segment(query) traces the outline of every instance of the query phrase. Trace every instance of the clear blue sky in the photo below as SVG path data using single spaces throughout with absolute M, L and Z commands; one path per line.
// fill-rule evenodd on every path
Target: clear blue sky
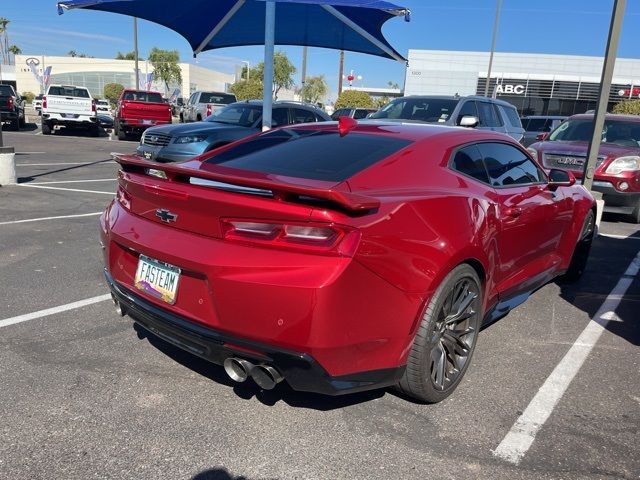
M 503 0 L 503 8 L 497 44 L 497 51 L 588 55 L 603 55 L 613 0 Z M 58 17 L 55 0 L 0 0 L 0 16 L 10 19 L 9 32 L 11 42 L 16 44 L 27 54 L 64 55 L 71 49 L 97 57 L 113 58 L 118 51 L 132 51 L 132 22 L 130 18 L 103 12 L 75 10 Z M 406 55 L 408 49 L 439 49 L 489 51 L 496 1 L 492 0 L 396 0 L 395 3 L 412 9 L 412 20 L 409 24 L 400 18 L 390 20 L 384 27 L 384 33 L 398 51 Z M 405 66 L 397 62 L 359 54 L 346 53 L 345 71 L 354 70 L 357 75 L 363 75 L 363 86 L 380 86 L 392 81 L 403 85 Z M 143 57 L 152 46 L 179 50 L 182 60 L 193 62 L 189 44 L 176 33 L 158 25 L 139 21 L 139 48 Z M 199 65 L 232 73 L 235 64 L 247 59 L 252 65 L 262 60 L 263 53 L 261 47 L 237 47 L 206 52 L 198 56 Z M 619 50 L 619 57 L 640 58 L 640 1 L 628 0 Z M 333 92 L 337 89 L 338 51 L 311 48 L 309 56 L 308 75 L 324 74 Z M 297 67 L 301 64 L 301 47 L 282 47 Z

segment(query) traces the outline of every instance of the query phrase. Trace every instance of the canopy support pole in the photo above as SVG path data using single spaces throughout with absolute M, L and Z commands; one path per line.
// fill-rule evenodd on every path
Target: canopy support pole
M 275 11 L 276 5 L 274 0 L 267 0 L 265 3 L 266 7 L 265 14 L 265 42 L 264 65 L 263 94 L 263 103 L 262 130 L 266 131 L 271 129 L 272 125 L 273 91 L 274 63 L 275 22 Z

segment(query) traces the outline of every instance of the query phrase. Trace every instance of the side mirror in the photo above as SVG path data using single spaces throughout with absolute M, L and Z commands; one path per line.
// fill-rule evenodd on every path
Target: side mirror
M 548 185 L 550 189 L 555 189 L 562 186 L 567 187 L 572 186 L 576 183 L 576 179 L 572 172 L 563 170 L 555 169 L 551 169 L 549 173 L 549 181 Z
M 20 96 L 20 97 L 22 101 L 26 101 L 27 99 L 27 97 L 25 96 Z
M 539 141 L 545 141 L 549 134 L 548 132 L 543 132 L 541 133 L 540 133 L 536 136 L 536 140 Z
M 477 127 L 479 123 L 479 119 L 474 116 L 466 115 L 461 118 L 459 122 L 459 126 L 473 128 Z

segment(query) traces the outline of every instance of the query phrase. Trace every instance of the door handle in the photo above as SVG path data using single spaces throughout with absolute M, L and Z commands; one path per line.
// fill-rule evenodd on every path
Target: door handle
M 508 208 L 504 210 L 505 216 L 515 218 L 519 217 L 522 213 L 522 209 L 518 207 L 511 207 L 513 208 Z

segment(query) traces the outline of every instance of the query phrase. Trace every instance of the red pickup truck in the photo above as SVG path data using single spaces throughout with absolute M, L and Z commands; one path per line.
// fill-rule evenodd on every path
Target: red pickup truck
M 164 101 L 160 93 L 156 92 L 150 92 L 141 90 L 125 89 L 122 93 L 118 101 L 115 114 L 114 128 L 119 140 L 125 140 L 129 135 L 136 134 L 140 134 L 149 127 L 159 125 L 168 124 L 172 122 L 171 108 L 169 104 Z

